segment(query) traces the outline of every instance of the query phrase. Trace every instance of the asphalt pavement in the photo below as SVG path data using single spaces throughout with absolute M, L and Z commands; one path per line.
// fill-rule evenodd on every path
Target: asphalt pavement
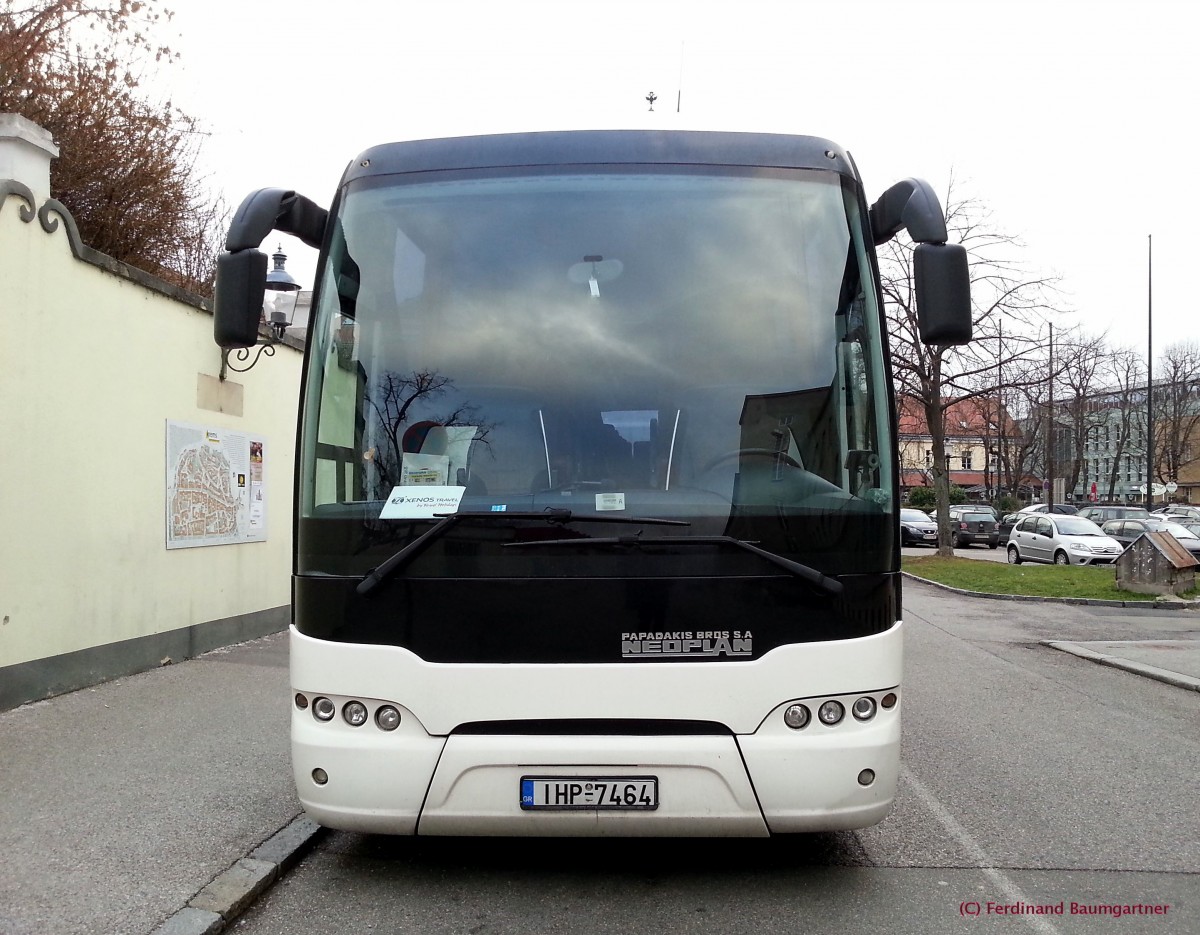
M 0 713 L 0 849 L 6 866 L 0 877 L 0 933 L 7 935 L 206 935 L 221 932 L 309 848 L 322 831 L 301 812 L 292 783 L 288 753 L 287 634 L 278 634 Z M 1200 692 L 1200 629 L 1187 628 L 1193 639 L 1071 642 L 1045 641 L 1048 647 Z

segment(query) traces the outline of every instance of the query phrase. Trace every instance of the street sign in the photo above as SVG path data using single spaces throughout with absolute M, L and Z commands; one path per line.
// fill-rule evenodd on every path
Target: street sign
M 1165 491 L 1169 494 L 1174 494 L 1178 489 L 1177 483 L 1172 481 L 1173 482 L 1168 482 L 1165 486 Z
M 1151 488 L 1153 495 L 1158 496 L 1163 495 L 1166 491 L 1166 486 L 1162 484 L 1158 483 L 1154 483 Z

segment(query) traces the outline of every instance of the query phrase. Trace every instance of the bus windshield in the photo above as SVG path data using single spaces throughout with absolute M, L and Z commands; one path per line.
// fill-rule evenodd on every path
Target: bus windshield
M 496 522 L 461 522 L 407 565 L 414 577 L 627 577 L 778 573 L 743 549 L 683 548 L 685 538 L 734 538 L 832 575 L 895 572 L 893 462 L 884 348 L 859 194 L 852 182 L 830 171 L 575 165 L 559 171 L 477 170 L 374 177 L 350 182 L 337 202 L 315 302 L 302 427 L 296 570 L 300 575 L 362 576 L 451 512 L 498 514 Z M 502 515 L 555 510 L 590 519 L 586 524 L 504 524 Z M 635 553 L 620 543 L 636 535 L 658 544 Z M 632 531 L 631 517 L 676 521 Z

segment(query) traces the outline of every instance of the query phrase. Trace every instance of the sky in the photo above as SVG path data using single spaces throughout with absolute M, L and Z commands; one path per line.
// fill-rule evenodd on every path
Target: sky
M 1070 2 L 1017 0 L 769 2 L 765 0 L 591 0 L 495 0 L 344 0 L 331 4 L 280 3 L 263 0 L 165 0 L 175 15 L 161 33 L 182 58 L 153 77 L 167 96 L 209 130 L 201 155 L 209 185 L 233 207 L 257 187 L 290 187 L 327 206 L 344 167 L 359 151 L 386 141 L 526 130 L 638 127 L 769 131 L 826 137 L 852 152 L 872 201 L 893 182 L 912 176 L 926 179 L 941 196 L 953 177 L 956 191 L 985 205 L 994 229 L 1018 239 L 1029 277 L 1057 276 L 1059 322 L 1145 354 L 1151 313 L 1156 357 L 1168 344 L 1200 340 L 1187 228 L 1200 213 L 1195 145 L 1200 85 L 1192 36 L 1200 22 L 1200 5 L 1160 0 Z M 316 252 L 290 238 L 282 238 L 288 269 L 306 288 L 312 287 Z M 646 94 L 658 97 L 650 114 Z

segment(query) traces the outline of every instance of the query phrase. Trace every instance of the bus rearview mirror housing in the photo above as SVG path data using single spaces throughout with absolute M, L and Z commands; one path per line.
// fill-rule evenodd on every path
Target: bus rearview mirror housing
M 914 249 L 914 274 L 917 303 L 918 325 L 921 341 L 927 345 L 963 345 L 972 340 L 972 314 L 968 260 L 965 248 L 959 244 L 919 243 Z
M 214 298 L 214 340 L 222 349 L 246 348 L 254 346 L 258 339 L 264 301 L 267 270 L 267 255 L 256 249 L 246 249 L 235 252 L 224 252 L 218 257 Z

